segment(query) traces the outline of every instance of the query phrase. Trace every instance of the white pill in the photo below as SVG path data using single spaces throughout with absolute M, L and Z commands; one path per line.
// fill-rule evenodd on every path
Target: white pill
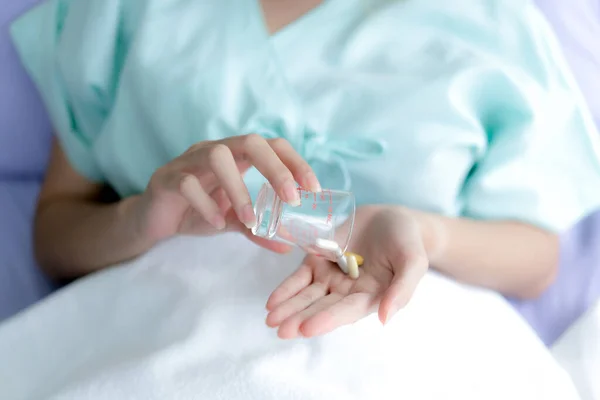
M 336 259 L 337 264 L 344 273 L 347 274 L 351 273 L 351 270 L 349 270 L 348 259 L 344 254 L 341 248 L 337 242 L 320 238 L 316 239 L 316 246 L 322 249 L 333 253 Z M 358 265 L 356 259 L 352 256 L 356 265 L 356 276 L 358 279 Z
M 340 258 L 343 256 L 343 252 L 341 248 L 337 242 L 325 239 L 319 238 L 316 241 L 316 246 L 324 250 L 332 252 L 335 254 L 336 258 Z
M 350 273 L 349 272 L 347 260 L 348 259 L 344 256 L 337 258 L 337 263 L 341 270 L 346 274 Z
M 352 255 L 350 255 L 345 257 L 346 259 L 348 270 L 348 275 L 353 279 L 358 279 L 360 274 L 359 269 L 358 263 L 356 257 Z

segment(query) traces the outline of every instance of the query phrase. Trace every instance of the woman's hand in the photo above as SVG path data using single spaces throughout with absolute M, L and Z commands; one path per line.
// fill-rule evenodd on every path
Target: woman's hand
M 267 324 L 272 327 L 277 327 L 280 338 L 310 337 L 325 334 L 343 325 L 352 323 L 377 310 L 382 323 L 386 323 L 396 312 L 407 304 L 419 282 L 426 272 L 429 264 L 420 225 L 410 213 L 400 208 L 369 207 L 357 209 L 353 238 L 348 250 L 364 256 L 364 265 L 360 269 L 360 277 L 356 280 L 351 279 L 340 270 L 338 266 L 324 259 L 314 256 L 306 257 L 301 267 L 273 292 L 267 304 L 268 313 Z
M 320 191 L 319 181 L 310 167 L 286 140 L 280 139 L 267 140 L 256 134 L 237 136 L 217 141 L 205 141 L 194 145 L 179 157 L 157 170 L 151 179 L 147 189 L 140 198 L 140 230 L 154 242 L 178 234 L 211 235 L 223 230 L 244 232 L 251 240 L 271 250 L 282 252 L 287 250 L 288 246 L 256 238 L 248 232 L 257 223 L 250 196 L 243 180 L 244 173 L 253 165 L 269 181 L 282 200 L 291 204 L 299 202 L 296 182 L 310 190 Z

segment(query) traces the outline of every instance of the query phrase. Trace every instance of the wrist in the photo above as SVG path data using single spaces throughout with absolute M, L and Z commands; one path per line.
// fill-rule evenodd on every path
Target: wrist
M 439 259 L 443 258 L 447 242 L 446 225 L 442 216 L 418 210 L 408 210 L 416 220 L 420 230 L 423 244 L 429 260 L 431 264 L 436 264 Z
M 408 218 L 416 223 L 421 235 L 421 239 L 429 261 L 433 264 L 444 257 L 445 250 L 447 246 L 447 235 L 446 220 L 443 216 L 418 210 L 396 205 L 368 205 L 359 207 L 360 213 L 361 223 L 366 224 L 376 213 L 391 210 L 405 214 Z
M 122 199 L 117 206 L 117 212 L 119 220 L 124 221 L 127 229 L 128 235 L 134 248 L 140 253 L 144 252 L 150 249 L 159 241 L 152 233 L 145 222 L 147 217 L 144 212 L 144 198 L 140 195 L 135 195 Z

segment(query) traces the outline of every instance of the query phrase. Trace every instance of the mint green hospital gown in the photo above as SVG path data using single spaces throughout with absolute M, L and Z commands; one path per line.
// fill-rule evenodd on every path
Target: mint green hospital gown
M 600 206 L 600 174 L 598 133 L 548 26 L 535 7 L 527 0 L 329 0 L 274 35 L 267 33 L 258 0 L 49 0 L 20 18 L 12 27 L 13 39 L 23 62 L 42 95 L 68 157 L 75 168 L 91 180 L 108 183 L 123 197 L 143 191 L 154 171 L 196 142 L 255 132 L 268 138 L 283 137 L 314 167 L 324 187 L 353 190 L 358 204 L 398 204 L 452 216 L 518 220 L 559 232 Z M 264 179 L 255 169 L 244 177 L 253 197 Z

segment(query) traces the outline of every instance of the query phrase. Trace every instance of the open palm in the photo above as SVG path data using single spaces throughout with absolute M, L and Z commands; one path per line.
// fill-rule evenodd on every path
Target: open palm
M 378 310 L 380 321 L 384 323 L 409 301 L 418 283 L 428 269 L 428 262 L 419 227 L 412 216 L 400 208 L 388 208 L 368 207 L 357 210 L 353 239 L 348 250 L 362 255 L 365 261 L 358 279 L 354 280 L 343 273 L 336 264 L 312 255 L 307 256 L 298 270 L 283 282 L 271 295 L 267 304 L 268 311 L 267 324 L 272 327 L 278 327 L 278 337 L 289 339 L 299 336 L 308 337 L 323 335 L 341 326 L 352 323 Z

